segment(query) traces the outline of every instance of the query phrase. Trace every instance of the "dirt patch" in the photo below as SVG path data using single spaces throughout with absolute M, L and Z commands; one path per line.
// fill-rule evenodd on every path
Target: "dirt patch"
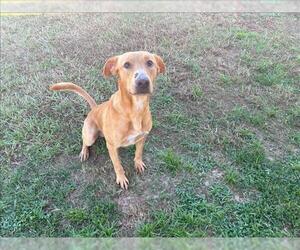
M 209 200 L 209 193 L 208 191 L 211 186 L 223 180 L 224 172 L 220 169 L 217 167 L 215 167 L 215 168 L 208 172 L 203 180 L 201 180 L 201 185 L 195 189 L 195 193 L 201 196 L 202 195 L 204 195 L 207 200 Z
M 251 189 L 253 190 L 242 191 L 235 189 L 237 188 L 231 187 L 230 188 L 230 189 L 233 195 L 232 199 L 236 202 L 242 204 L 250 202 L 256 199 L 258 199 L 259 195 L 259 192 L 257 190 Z
M 215 183 L 216 183 L 222 180 L 223 176 L 224 176 L 224 172 L 220 169 L 218 168 L 214 168 L 213 170 L 208 173 L 207 172 L 207 177 L 205 178 L 203 182 L 206 187 L 208 187 Z
M 171 210 L 171 204 L 175 198 L 175 190 L 177 181 L 170 177 L 163 174 L 159 177 L 155 177 L 153 176 L 145 179 L 137 178 L 134 189 L 135 191 L 130 188 L 126 191 L 122 191 L 119 196 L 115 198 L 119 210 L 122 216 L 121 222 L 120 223 L 122 235 L 126 235 L 128 237 L 133 236 L 137 225 L 141 222 L 149 219 L 151 212 L 160 210 L 167 211 Z
M 137 221 L 141 221 L 145 220 L 148 216 L 149 211 L 149 207 L 146 203 L 145 201 L 145 197 L 141 196 L 138 196 L 134 194 L 129 194 L 131 195 L 121 195 L 117 200 L 118 209 L 122 215 L 122 219 L 120 223 L 121 225 L 121 230 L 128 236 L 132 236 Z

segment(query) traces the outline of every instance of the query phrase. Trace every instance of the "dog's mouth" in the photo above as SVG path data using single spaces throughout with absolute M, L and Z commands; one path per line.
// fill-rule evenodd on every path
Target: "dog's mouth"
M 130 94 L 134 96 L 145 95 L 149 95 L 153 94 L 149 91 L 147 92 L 134 92 L 136 93 L 129 92 Z
M 145 89 L 141 88 L 133 88 L 129 93 L 132 95 L 151 95 L 152 93 L 151 89 L 150 91 L 150 86 L 149 88 L 143 88 Z

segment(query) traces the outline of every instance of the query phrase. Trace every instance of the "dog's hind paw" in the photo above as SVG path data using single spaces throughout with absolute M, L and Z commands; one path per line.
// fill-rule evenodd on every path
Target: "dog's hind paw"
M 82 162 L 88 159 L 89 157 L 89 151 L 88 147 L 84 146 L 83 145 L 81 152 L 79 156 L 81 161 Z

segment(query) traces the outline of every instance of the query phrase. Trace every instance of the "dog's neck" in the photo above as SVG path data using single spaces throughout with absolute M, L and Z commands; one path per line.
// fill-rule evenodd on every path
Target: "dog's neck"
M 149 101 L 150 97 L 147 95 L 133 95 L 128 92 L 126 88 L 121 86 L 125 86 L 124 84 L 120 84 L 120 81 L 119 83 L 119 88 L 117 92 L 113 95 L 113 107 L 119 112 L 124 114 L 128 116 L 132 123 L 133 127 L 134 130 L 138 131 L 142 131 L 142 120 L 144 112 L 148 109 L 149 109 Z
M 126 111 L 132 113 L 143 113 L 145 109 L 149 107 L 149 95 L 133 95 L 128 92 L 125 86 L 125 84 L 121 84 L 120 79 L 118 83 L 119 87 L 119 88 L 117 92 L 116 93 L 119 97 L 124 106 L 123 108 L 128 109 L 123 111 Z

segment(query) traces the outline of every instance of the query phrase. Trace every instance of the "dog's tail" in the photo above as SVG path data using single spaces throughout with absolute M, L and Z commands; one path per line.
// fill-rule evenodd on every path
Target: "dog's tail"
M 59 91 L 71 91 L 76 93 L 84 98 L 89 104 L 91 108 L 91 109 L 98 105 L 96 104 L 94 99 L 83 89 L 79 86 L 75 84 L 68 82 L 61 82 L 63 83 L 58 83 L 54 84 L 49 87 L 50 90 Z

